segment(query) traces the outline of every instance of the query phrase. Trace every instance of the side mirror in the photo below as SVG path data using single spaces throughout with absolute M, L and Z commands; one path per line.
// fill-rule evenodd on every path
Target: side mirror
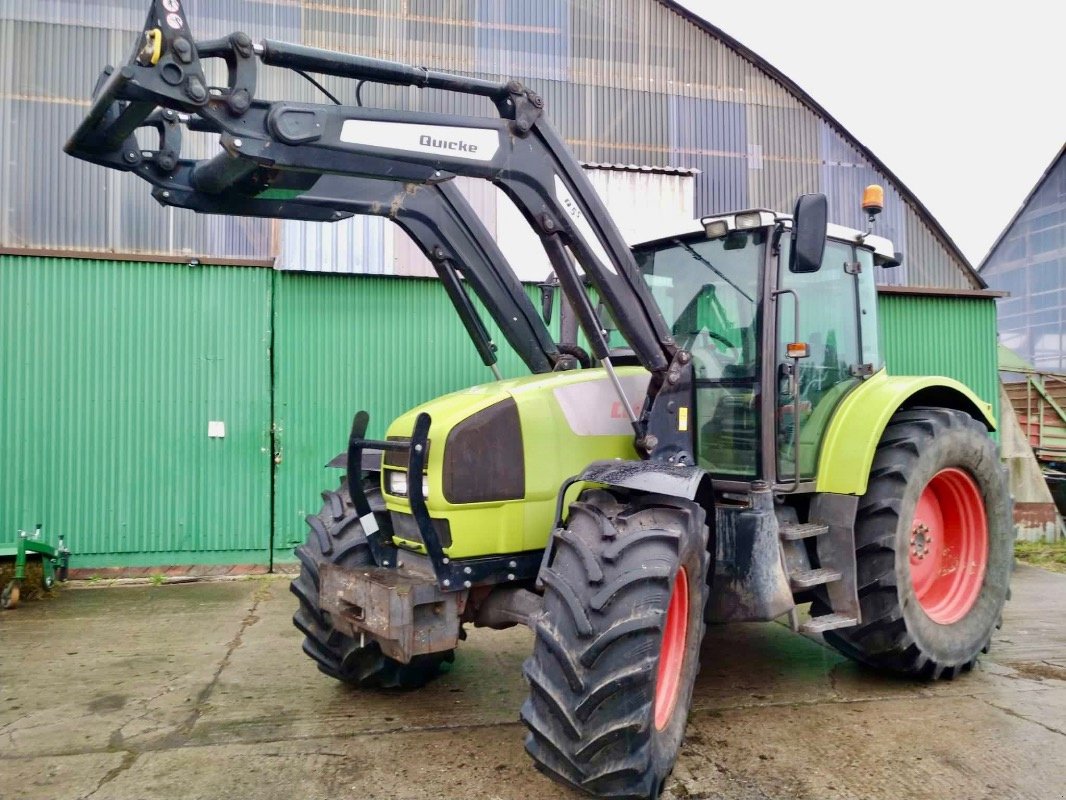
M 789 270 L 794 273 L 810 273 L 820 270 L 825 247 L 827 231 L 827 200 L 825 194 L 803 194 L 798 198 L 793 215 L 792 237 L 789 264 Z

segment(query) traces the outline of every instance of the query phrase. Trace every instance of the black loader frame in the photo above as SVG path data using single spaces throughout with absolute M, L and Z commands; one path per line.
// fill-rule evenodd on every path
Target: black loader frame
M 582 170 L 544 116 L 542 98 L 516 81 L 497 83 L 379 60 L 266 40 L 256 44 L 243 32 L 208 42 L 194 42 L 179 3 L 153 0 L 143 39 L 122 68 L 103 71 L 91 108 L 64 148 L 72 155 L 115 169 L 134 172 L 155 186 L 153 194 L 160 202 L 208 212 L 330 221 L 377 207 L 354 200 L 339 183 L 328 183 L 305 202 L 286 202 L 270 196 L 314 183 L 317 176 L 330 175 L 391 181 L 391 191 L 360 184 L 376 198 L 395 197 L 396 183 L 417 199 L 416 187 L 436 187 L 459 175 L 490 180 L 506 193 L 539 235 L 557 277 L 596 358 L 609 372 L 621 399 L 605 331 L 589 301 L 573 259 L 581 266 L 632 349 L 635 359 L 653 374 L 640 417 L 623 401 L 633 426 L 638 452 L 648 459 L 693 466 L 692 437 L 677 425 L 678 399 L 687 404 L 693 382 L 689 354 L 678 348 L 619 231 Z M 259 63 L 365 81 L 438 89 L 486 97 L 496 106 L 500 119 L 406 112 L 351 106 L 255 100 L 256 68 Z M 464 274 L 494 315 L 531 368 L 542 371 L 558 359 L 557 350 L 533 322 L 534 310 L 515 295 L 516 282 L 491 296 L 486 279 L 479 288 L 476 265 L 494 261 L 490 237 L 478 235 L 473 244 L 486 251 L 483 259 L 466 258 Z M 180 125 L 185 122 L 194 130 L 219 133 L 222 152 L 211 159 L 195 161 L 180 159 Z M 203 57 L 224 59 L 229 75 L 226 87 L 207 87 L 200 61 Z M 141 127 L 157 129 L 160 141 L 158 150 L 141 150 L 134 134 Z M 520 309 L 525 331 L 514 330 L 506 310 Z M 454 300 L 455 286 L 446 267 L 441 274 Z M 443 189 L 445 204 L 456 208 L 456 194 Z M 459 310 L 469 331 L 477 327 L 469 313 Z M 417 211 L 396 221 L 413 225 Z M 507 306 L 499 304 L 503 293 L 511 295 Z

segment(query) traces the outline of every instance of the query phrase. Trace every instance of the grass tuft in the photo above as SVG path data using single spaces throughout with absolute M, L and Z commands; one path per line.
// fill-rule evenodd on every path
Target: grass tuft
M 1066 540 L 1051 542 L 1041 540 L 1037 542 L 1019 541 L 1015 542 L 1015 556 L 1021 562 L 1053 571 L 1066 573 Z

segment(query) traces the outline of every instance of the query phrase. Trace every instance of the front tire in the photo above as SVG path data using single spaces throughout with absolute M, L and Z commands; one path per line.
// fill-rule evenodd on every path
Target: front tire
M 704 629 L 703 611 L 707 598 L 708 536 L 704 511 L 697 505 L 675 498 L 646 495 L 625 504 L 620 496 L 601 490 L 591 490 L 571 506 L 567 526 L 553 533 L 551 562 L 540 572 L 544 587 L 544 613 L 536 622 L 534 650 L 523 669 L 532 690 L 520 714 L 529 731 L 525 744 L 538 769 L 557 780 L 605 798 L 657 798 L 676 760 L 688 715 Z
M 396 688 L 411 689 L 421 687 L 439 674 L 443 666 L 454 661 L 454 650 L 416 656 L 407 665 L 384 655 L 377 642 L 370 640 L 361 645 L 359 641 L 335 629 L 319 605 L 319 575 L 322 563 L 329 562 L 351 569 L 373 564 L 372 555 L 351 497 L 346 478 L 342 478 L 339 490 L 322 492 L 324 504 L 319 513 L 307 518 L 309 530 L 306 542 L 295 550 L 301 565 L 300 575 L 289 586 L 301 603 L 293 618 L 294 625 L 305 634 L 303 649 L 323 673 L 359 688 Z M 376 513 L 385 509 L 378 485 L 368 480 L 363 486 L 371 507 Z
M 928 679 L 951 678 L 972 668 L 981 652 L 987 652 L 1008 594 L 1013 558 L 1013 539 L 1008 490 L 996 448 L 982 424 L 961 411 L 938 408 L 921 408 L 896 413 L 884 432 L 873 463 L 868 489 L 860 501 L 855 528 L 858 584 L 863 624 L 825 633 L 825 641 L 848 657 L 878 669 Z M 826 612 L 824 601 L 815 603 L 814 614 Z

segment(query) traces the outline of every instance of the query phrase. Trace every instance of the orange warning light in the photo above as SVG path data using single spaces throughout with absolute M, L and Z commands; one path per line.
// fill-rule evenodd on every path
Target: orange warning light
M 862 207 L 864 212 L 871 216 L 878 214 L 883 210 L 884 204 L 884 189 L 879 185 L 873 184 L 866 187 L 863 193 L 862 202 Z

